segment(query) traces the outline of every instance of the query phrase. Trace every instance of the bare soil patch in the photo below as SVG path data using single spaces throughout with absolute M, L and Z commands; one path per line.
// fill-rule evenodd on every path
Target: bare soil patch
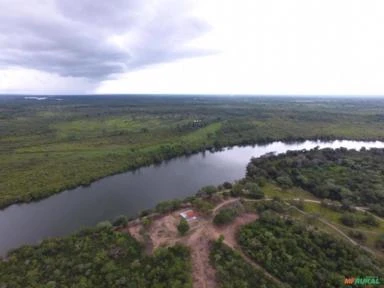
M 180 221 L 178 217 L 173 214 L 166 215 L 158 219 L 154 220 L 150 227 L 148 233 L 149 233 L 150 241 L 152 242 L 153 250 L 161 246 L 169 246 L 173 244 L 180 238 L 178 234 L 177 227 L 178 222 Z
M 185 244 L 191 249 L 192 267 L 193 287 L 200 288 L 217 287 L 217 285 L 215 273 L 215 269 L 211 266 L 209 257 L 210 253 L 210 242 L 212 239 L 212 235 L 210 235 L 210 231 L 205 224 L 197 229 L 190 235 L 185 239 Z
M 247 224 L 254 221 L 259 218 L 256 214 L 246 213 L 239 216 L 230 224 L 220 227 L 214 226 L 211 218 L 205 218 L 201 217 L 196 221 L 189 222 L 190 226 L 189 232 L 184 236 L 180 236 L 177 229 L 177 225 L 180 220 L 179 214 L 182 210 L 169 214 L 165 215 L 154 220 L 146 233 L 147 237 L 143 237 L 141 230 L 143 226 L 138 224 L 122 229 L 122 231 L 128 232 L 139 241 L 144 242 L 149 249 L 148 253 L 152 253 L 156 248 L 163 246 L 171 246 L 177 243 L 181 243 L 187 246 L 191 249 L 193 287 L 198 288 L 206 288 L 217 287 L 217 283 L 215 274 L 215 270 L 210 263 L 210 242 L 217 239 L 221 234 L 225 238 L 224 243 L 232 248 L 236 248 L 236 233 L 240 226 Z M 218 209 L 230 204 L 234 204 L 240 199 L 231 199 L 221 203 L 215 208 L 213 212 L 219 211 Z
M 136 224 L 126 228 L 131 235 L 132 236 L 137 240 L 140 242 L 142 242 L 144 241 L 143 236 L 141 232 L 143 228 L 144 227 L 140 224 Z
M 239 228 L 244 225 L 248 224 L 258 219 L 259 218 L 257 214 L 249 213 L 245 213 L 235 218 L 235 220 L 231 223 L 222 227 L 218 227 L 211 225 L 213 227 L 216 238 L 220 236 L 220 234 L 224 236 L 225 244 L 226 244 L 232 248 L 238 247 L 237 246 L 236 235 Z

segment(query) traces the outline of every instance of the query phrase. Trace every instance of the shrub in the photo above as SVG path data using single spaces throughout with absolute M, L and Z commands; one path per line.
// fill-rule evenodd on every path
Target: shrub
M 222 193 L 222 195 L 226 198 L 227 198 L 231 195 L 230 192 L 225 191 L 225 192 Z
M 233 185 L 231 191 L 231 196 L 236 197 L 240 196 L 242 194 L 243 186 L 242 184 L 238 183 L 237 183 Z
M 299 201 L 291 201 L 291 204 L 299 209 L 304 211 L 305 205 L 304 201 L 303 199 L 299 199 Z
M 218 214 L 214 217 L 213 222 L 216 225 L 222 225 L 227 224 L 233 221 L 235 217 L 236 217 L 238 213 L 234 210 L 233 209 L 225 208 L 226 209 L 221 209 Z
M 351 237 L 359 241 L 360 242 L 365 243 L 367 239 L 367 236 L 363 233 L 359 231 L 351 230 L 353 231 L 349 231 L 348 234 Z
M 122 215 L 118 217 L 114 220 L 112 225 L 116 227 L 122 226 L 126 226 L 128 222 L 128 220 L 126 216 L 124 215 Z
M 210 197 L 218 191 L 218 190 L 215 186 L 209 185 L 211 186 L 206 186 L 201 188 L 198 192 L 197 195 L 202 196 L 206 196 Z
M 192 203 L 192 204 L 196 209 L 197 210 L 202 214 L 209 214 L 212 208 L 213 210 L 213 206 L 210 202 L 200 199 L 196 198 Z
M 99 228 L 108 228 L 112 227 L 112 225 L 110 221 L 101 221 L 103 222 L 99 222 L 96 226 Z
M 247 183 L 246 186 L 246 188 L 248 192 L 248 196 L 251 198 L 256 199 L 260 199 L 264 198 L 264 193 L 259 186 L 255 183 Z
M 369 214 L 363 218 L 362 222 L 367 225 L 376 227 L 379 226 L 379 223 L 377 219 L 372 215 Z
M 232 188 L 232 184 L 229 182 L 224 182 L 223 184 L 223 188 L 226 189 L 231 189 Z
M 289 176 L 287 175 L 283 175 L 278 177 L 277 176 L 276 180 L 278 183 L 279 184 L 284 188 L 289 188 L 293 186 L 293 184 Z
M 375 247 L 380 250 L 384 251 L 384 234 L 382 234 L 379 239 L 377 239 L 375 243 Z
M 189 229 L 189 225 L 187 221 L 183 218 L 182 217 L 177 227 L 178 230 L 181 235 L 185 235 Z
M 156 212 L 161 213 L 165 213 L 174 211 L 180 208 L 181 204 L 181 201 L 177 199 L 173 200 L 167 201 L 165 201 L 158 203 L 155 208 Z
M 355 227 L 359 222 L 357 218 L 354 214 L 349 213 L 345 213 L 341 216 L 340 221 L 345 225 L 351 227 Z

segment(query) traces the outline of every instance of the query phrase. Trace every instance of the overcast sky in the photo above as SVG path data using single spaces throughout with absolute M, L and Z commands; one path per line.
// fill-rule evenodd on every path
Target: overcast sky
M 342 95 L 384 95 L 384 0 L 267 0 L 263 1 L 251 0 L 109 0 L 0 0 L 0 93 L 62 94 L 79 93 L 187 93 L 216 94 Z

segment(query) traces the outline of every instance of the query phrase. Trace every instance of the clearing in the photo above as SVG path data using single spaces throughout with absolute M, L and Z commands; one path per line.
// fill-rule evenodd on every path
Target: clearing
M 177 243 L 183 244 L 189 247 L 191 251 L 193 278 L 194 287 L 199 288 L 217 287 L 214 268 L 211 266 L 209 257 L 210 253 L 210 242 L 218 239 L 223 234 L 225 244 L 233 249 L 237 248 L 235 235 L 240 226 L 250 223 L 258 219 L 258 215 L 251 213 L 245 213 L 239 216 L 230 224 L 220 227 L 216 227 L 212 222 L 213 216 L 206 217 L 200 216 L 195 220 L 189 222 L 190 230 L 185 236 L 181 236 L 178 232 L 176 227 L 180 220 L 181 209 L 172 213 L 164 215 L 154 220 L 146 230 L 142 224 L 136 222 L 134 225 L 130 225 L 122 230 L 128 232 L 139 241 L 145 243 L 146 247 L 150 247 L 150 253 L 160 246 L 171 246 Z M 213 211 L 213 215 L 221 208 L 240 201 L 239 197 L 221 202 Z

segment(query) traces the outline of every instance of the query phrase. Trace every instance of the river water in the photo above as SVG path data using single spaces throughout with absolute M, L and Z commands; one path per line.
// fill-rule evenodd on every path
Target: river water
M 245 168 L 251 157 L 257 157 L 270 152 L 283 153 L 289 150 L 311 149 L 317 146 L 335 148 L 343 147 L 357 150 L 362 147 L 371 148 L 384 148 L 384 142 L 377 141 L 373 142 L 351 141 L 342 140 L 329 142 L 313 141 L 307 141 L 299 143 L 291 143 L 275 142 L 265 145 L 260 145 L 229 148 L 219 152 L 208 152 L 196 154 L 189 157 L 180 157 L 163 163 L 104 178 L 88 186 L 65 191 L 40 201 L 26 204 L 12 205 L 0 211 L 0 255 L 5 255 L 9 250 L 25 244 L 35 244 L 45 238 L 70 234 L 83 227 L 94 225 L 103 220 L 111 220 L 120 215 L 134 216 L 142 210 L 154 207 L 158 202 L 177 198 L 181 199 L 194 194 L 203 186 L 220 184 L 226 181 L 232 182 L 245 176 Z

